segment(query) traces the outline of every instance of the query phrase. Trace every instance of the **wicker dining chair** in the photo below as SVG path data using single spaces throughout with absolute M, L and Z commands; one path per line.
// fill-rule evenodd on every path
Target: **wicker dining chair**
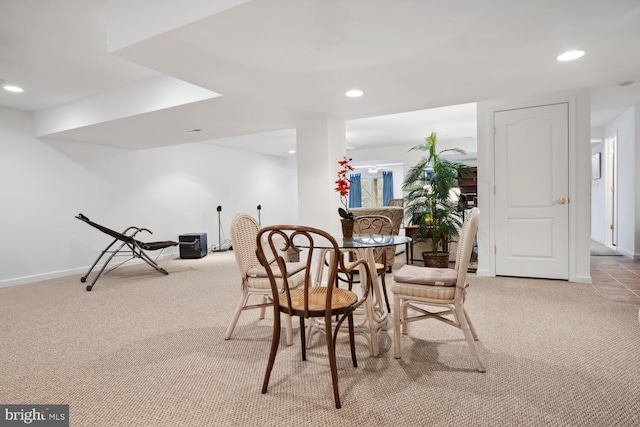
M 266 393 L 278 348 L 280 336 L 280 314 L 300 317 L 300 331 L 305 331 L 305 319 L 316 319 L 323 323 L 333 386 L 334 398 L 336 409 L 341 407 L 338 385 L 336 353 L 336 339 L 343 322 L 347 320 L 351 354 L 353 366 L 357 367 L 354 336 L 354 327 L 353 312 L 368 298 L 372 284 L 372 280 L 368 264 L 364 259 L 351 263 L 349 269 L 344 265 L 343 256 L 335 239 L 324 231 L 310 227 L 289 225 L 278 225 L 263 228 L 258 232 L 257 241 L 264 241 L 265 245 L 258 246 L 258 258 L 267 272 L 271 285 L 272 297 L 274 301 L 274 324 L 271 348 L 268 363 L 263 382 L 262 393 Z M 292 248 L 307 248 L 304 253 L 305 267 L 302 271 L 305 275 L 303 286 L 295 288 L 288 286 L 288 269 L 287 264 L 281 254 Z M 365 284 L 361 297 L 350 290 L 335 287 L 338 269 L 349 272 L 358 267 Z M 301 333 L 302 361 L 306 360 L 306 342 L 305 333 Z M 283 278 L 284 285 L 280 286 L 279 277 Z M 275 257 L 275 262 L 269 261 Z
M 363 215 L 356 218 L 354 229 L 354 234 L 394 234 L 394 226 L 392 221 L 389 217 L 382 215 Z M 376 248 L 374 251 L 376 272 L 380 278 L 383 294 L 388 312 L 391 312 L 390 304 L 387 292 L 386 284 L 386 280 L 388 248 L 384 247 L 382 248 Z M 349 289 L 350 291 L 355 281 L 354 276 L 358 271 L 353 271 L 346 275 Z M 351 263 L 348 262 L 345 264 L 349 267 Z
M 394 297 L 394 358 L 401 358 L 401 329 L 403 334 L 408 334 L 408 324 L 415 321 L 432 318 L 446 323 L 462 330 L 471 353 L 475 360 L 478 371 L 485 373 L 486 369 L 474 341 L 478 340 L 478 335 L 464 306 L 466 291 L 469 285 L 466 280 L 467 271 L 473 248 L 478 225 L 479 209 L 474 207 L 466 217 L 461 230 L 458 242 L 455 268 L 434 268 L 405 265 L 400 268 L 395 275 L 392 290 Z M 410 317 L 409 310 L 413 313 Z
M 266 270 L 261 265 L 256 254 L 257 245 L 256 237 L 260 228 L 259 223 L 250 215 L 241 213 L 236 215 L 232 218 L 230 229 L 232 245 L 241 278 L 241 287 L 242 295 L 224 337 L 225 341 L 230 339 L 242 312 L 247 310 L 260 309 L 260 319 L 264 319 L 266 307 L 273 305 L 271 286 Z M 304 264 L 299 262 L 287 262 L 287 269 L 288 274 L 287 285 L 295 288 L 303 283 L 304 275 L 302 271 Z M 293 340 L 292 322 L 289 316 L 286 323 L 287 344 L 292 346 Z M 261 297 L 261 303 L 250 303 L 251 297 Z M 280 288 L 283 282 L 282 278 L 278 278 L 277 283 Z

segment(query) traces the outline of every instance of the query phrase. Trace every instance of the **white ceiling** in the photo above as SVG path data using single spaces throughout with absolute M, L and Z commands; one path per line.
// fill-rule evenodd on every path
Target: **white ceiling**
M 200 141 L 284 156 L 295 147 L 295 119 L 309 114 L 328 114 L 347 120 L 347 144 L 359 148 L 418 144 L 433 130 L 442 138 L 475 138 L 475 102 L 583 88 L 592 90 L 592 126 L 599 126 L 630 105 L 640 104 L 640 2 L 636 0 L 540 0 L 529 2 L 506 0 L 435 2 L 416 0 L 219 0 L 215 1 L 189 0 L 159 2 L 151 0 L 0 0 L 0 79 L 25 87 L 22 95 L 0 91 L 0 106 L 35 112 L 37 136 L 138 149 Z M 583 49 L 587 55 L 571 63 L 558 63 L 555 56 L 568 49 Z M 169 79 L 180 80 L 204 90 L 196 96 L 177 93 Z M 348 100 L 343 92 L 355 86 L 365 91 L 365 96 Z M 616 88 L 616 82 L 638 79 L 638 84 Z M 165 90 L 153 90 L 162 76 Z

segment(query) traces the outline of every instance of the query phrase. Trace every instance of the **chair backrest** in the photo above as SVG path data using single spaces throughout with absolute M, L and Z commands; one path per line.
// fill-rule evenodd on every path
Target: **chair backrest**
M 290 248 L 300 252 L 304 249 L 305 276 L 303 287 L 299 288 L 304 290 L 304 317 L 317 317 L 319 313 L 314 312 L 314 290 L 321 284 L 316 282 L 317 278 L 322 277 L 322 286 L 326 288 L 326 298 L 323 307 L 330 307 L 339 269 L 345 270 L 342 254 L 336 240 L 329 234 L 322 230 L 310 227 L 291 225 L 276 225 L 262 228 L 257 234 L 256 242 L 265 242 L 257 248 L 257 257 L 265 268 L 271 283 L 274 300 L 278 299 L 280 292 L 285 293 L 289 314 L 293 314 L 290 286 L 287 282 L 289 275 L 286 270 L 287 264 L 283 256 Z M 368 285 L 364 291 L 364 295 L 368 294 L 371 282 L 371 277 L 368 266 L 363 259 L 349 266 L 349 271 L 360 266 L 365 267 Z M 269 262 L 271 258 L 275 258 L 275 262 Z
M 247 276 L 247 271 L 251 268 L 261 264 L 256 255 L 256 237 L 260 228 L 258 223 L 255 218 L 247 214 L 239 213 L 232 218 L 230 228 L 231 240 L 237 264 L 242 276 L 243 283 Z
M 390 199 L 388 202 L 387 206 L 398 206 L 403 207 L 404 205 L 404 200 L 400 198 L 401 199 Z
M 394 234 L 394 227 L 393 223 L 389 217 L 381 215 L 363 215 L 356 218 L 354 229 L 354 233 L 359 234 L 388 234 L 386 235 Z
M 466 284 L 466 275 L 473 250 L 473 248 L 478 227 L 479 213 L 479 208 L 473 208 L 466 216 L 458 238 L 456 259 L 455 264 L 455 268 L 458 273 L 458 280 L 456 285 L 463 288 Z
M 353 213 L 356 218 L 358 217 L 372 215 L 380 215 L 389 217 L 391 219 L 393 226 L 393 234 L 397 235 L 398 234 L 403 221 L 404 215 L 404 208 L 399 206 L 387 206 L 383 207 L 359 208 L 354 208 L 350 209 L 350 212 Z
M 388 216 L 382 215 L 363 215 L 356 218 L 354 229 L 354 233 L 359 234 L 375 234 L 396 235 L 399 233 L 395 228 L 392 220 Z M 375 261 L 387 265 L 387 258 L 394 256 L 395 251 L 395 247 L 388 247 L 386 248 L 376 248 L 374 251 L 375 257 Z
M 391 217 L 387 215 L 370 213 L 372 214 L 356 215 L 356 221 L 353 232 L 357 234 L 387 234 L 398 235 L 400 223 L 396 225 Z M 387 267 L 393 266 L 394 262 L 396 248 L 392 246 L 389 246 L 385 248 L 377 248 L 374 250 L 376 262 L 384 264 Z

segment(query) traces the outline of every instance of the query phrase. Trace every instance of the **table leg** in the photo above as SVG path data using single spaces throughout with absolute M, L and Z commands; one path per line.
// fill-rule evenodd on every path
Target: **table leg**
M 358 258 L 366 260 L 369 265 L 372 276 L 372 283 L 373 287 L 368 297 L 363 304 L 363 309 L 358 309 L 356 313 L 360 312 L 358 321 L 354 326 L 354 330 L 356 334 L 364 336 L 368 340 L 370 353 L 373 356 L 379 356 L 379 332 L 386 327 L 388 319 L 380 282 L 376 272 L 374 248 L 362 248 L 358 250 Z M 307 337 L 306 343 L 307 348 L 310 346 L 313 335 L 317 332 L 322 332 L 323 328 L 323 322 L 318 319 L 313 319 L 309 322 L 306 333 Z M 360 285 L 363 292 L 366 285 L 362 279 L 365 277 L 365 272 L 364 267 L 360 267 Z M 316 285 L 320 285 L 322 281 L 322 266 L 318 266 L 316 277 Z M 323 256 L 326 251 L 324 249 Z
M 375 269 L 375 257 L 374 248 L 364 248 L 359 250 L 359 256 L 366 260 L 369 265 L 372 276 L 372 283 L 373 287 L 369 296 L 364 303 L 364 321 L 359 324 L 356 331 L 366 337 L 369 342 L 371 355 L 375 356 L 379 356 L 379 332 L 386 327 L 388 316 L 385 307 L 381 284 Z M 361 279 L 361 287 L 366 285 Z M 364 271 L 361 271 L 361 277 L 364 277 Z

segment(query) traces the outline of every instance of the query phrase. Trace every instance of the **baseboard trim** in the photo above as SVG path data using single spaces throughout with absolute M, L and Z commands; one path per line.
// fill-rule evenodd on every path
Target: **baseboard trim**
M 90 266 L 85 266 L 71 269 L 33 275 L 0 280 L 0 288 L 13 287 L 46 280 L 86 273 Z M 169 258 L 174 258 L 178 255 L 174 253 L 158 256 L 158 260 L 161 260 Z M 144 261 L 136 258 L 128 262 L 127 265 L 134 265 L 144 263 Z M 92 275 L 97 273 L 103 264 L 99 264 L 92 270 Z
M 592 284 L 592 280 L 590 276 L 576 276 L 575 279 L 575 283 L 590 284 Z
M 495 274 L 491 274 L 490 270 L 486 269 L 479 269 L 476 271 L 476 275 L 478 276 L 489 277 L 495 277 Z
M 52 279 L 78 274 L 82 274 L 88 270 L 88 266 L 85 268 L 79 268 L 46 273 L 20 277 L 18 278 L 7 279 L 0 281 L 0 288 L 16 286 Z
M 634 254 L 631 252 L 619 247 L 616 247 L 616 251 L 620 254 L 626 257 L 634 260 L 638 260 L 639 259 L 639 255 L 638 254 Z

